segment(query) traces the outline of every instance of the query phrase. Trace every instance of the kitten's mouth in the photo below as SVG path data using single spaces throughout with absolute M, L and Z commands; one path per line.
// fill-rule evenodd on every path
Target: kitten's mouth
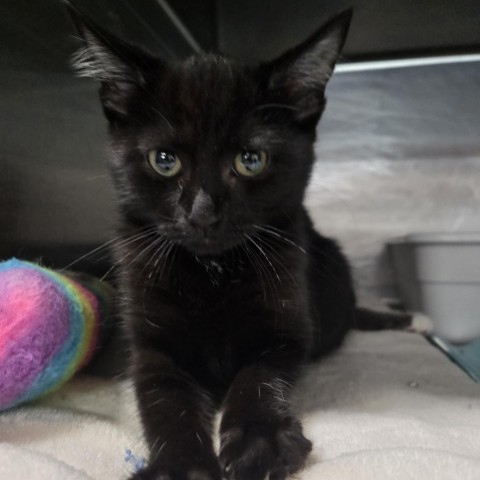
M 241 237 L 230 236 L 227 238 L 221 235 L 209 234 L 211 235 L 187 235 L 177 240 L 177 243 L 193 254 L 201 256 L 211 256 L 220 255 L 231 249 L 236 247 L 241 241 Z
M 209 237 L 202 237 L 204 238 L 192 239 L 186 242 L 182 242 L 185 248 L 191 252 L 197 255 L 218 255 L 231 248 L 231 245 L 213 238 Z
M 234 249 L 244 241 L 244 233 L 242 229 L 211 229 L 203 230 L 187 228 L 184 226 L 177 226 L 168 232 L 164 232 L 168 238 L 176 244 L 184 248 L 192 254 L 202 256 L 217 256 L 223 254 L 229 250 Z

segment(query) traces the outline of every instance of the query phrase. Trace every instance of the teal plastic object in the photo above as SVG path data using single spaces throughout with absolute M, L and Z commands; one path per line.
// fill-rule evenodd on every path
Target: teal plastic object
M 480 338 L 464 344 L 454 344 L 435 335 L 427 335 L 427 339 L 441 350 L 455 363 L 461 368 L 474 380 L 480 384 Z

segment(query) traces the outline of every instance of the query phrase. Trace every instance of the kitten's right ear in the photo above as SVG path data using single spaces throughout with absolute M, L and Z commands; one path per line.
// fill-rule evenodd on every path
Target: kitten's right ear
M 137 47 L 127 44 L 94 23 L 83 15 L 68 1 L 63 1 L 71 17 L 84 44 L 72 58 L 72 65 L 78 76 L 95 79 L 101 82 L 100 95 L 105 114 L 110 121 L 117 120 L 128 114 L 128 100 L 134 93 L 145 84 L 146 72 L 151 71 L 154 64 L 158 68 L 160 61 Z

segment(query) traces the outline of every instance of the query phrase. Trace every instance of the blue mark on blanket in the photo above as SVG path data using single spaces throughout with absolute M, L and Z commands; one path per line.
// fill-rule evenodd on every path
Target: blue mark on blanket
M 125 451 L 124 459 L 126 463 L 131 463 L 134 467 L 136 473 L 144 468 L 145 468 L 146 462 L 146 460 L 142 457 L 136 458 L 134 454 L 132 453 L 131 449 L 126 448 Z

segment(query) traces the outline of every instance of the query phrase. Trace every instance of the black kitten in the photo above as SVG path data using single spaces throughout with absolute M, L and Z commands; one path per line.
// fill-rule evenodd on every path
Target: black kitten
M 222 56 L 205 54 L 177 62 L 165 62 L 108 34 L 73 11 L 73 16 L 85 44 L 74 62 L 79 75 L 101 81 L 101 102 L 109 123 L 112 150 L 111 167 L 117 191 L 121 222 L 115 253 L 125 326 L 132 346 L 131 365 L 145 433 L 150 449 L 149 467 L 133 476 L 138 479 L 177 480 L 221 480 L 222 474 L 233 480 L 280 480 L 303 467 L 311 448 L 289 406 L 289 394 L 302 365 L 337 346 L 354 320 L 354 296 L 348 264 L 335 242 L 316 233 L 302 203 L 312 164 L 316 126 L 325 105 L 324 91 L 348 31 L 351 12 L 341 13 L 305 42 L 274 61 L 250 69 Z M 220 453 L 218 459 L 212 443 L 212 418 L 217 408 L 223 409 Z

